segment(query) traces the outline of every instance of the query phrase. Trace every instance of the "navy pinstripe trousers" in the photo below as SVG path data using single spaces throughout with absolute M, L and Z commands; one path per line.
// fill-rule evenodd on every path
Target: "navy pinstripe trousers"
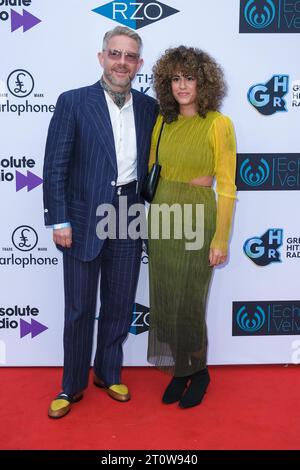
M 66 249 L 64 253 L 65 322 L 64 331 L 64 365 L 62 389 L 66 393 L 72 395 L 85 389 L 88 384 L 88 378 L 91 359 L 99 274 L 101 270 L 100 291 L 101 306 L 98 322 L 97 345 L 94 361 L 94 372 L 108 386 L 121 383 L 120 376 L 123 356 L 122 345 L 128 333 L 130 327 L 140 267 L 141 253 L 141 239 L 134 240 L 128 239 L 106 239 L 99 255 L 92 261 L 84 262 L 68 254 Z M 128 205 L 139 202 L 135 187 L 123 190 L 122 194 L 127 196 Z M 119 197 L 116 193 L 114 204 L 118 221 L 118 201 Z M 126 224 L 130 223 L 129 217 Z

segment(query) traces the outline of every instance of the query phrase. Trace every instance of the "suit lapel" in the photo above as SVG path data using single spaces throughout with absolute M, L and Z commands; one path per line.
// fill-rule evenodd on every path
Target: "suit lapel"
M 108 108 L 103 89 L 102 88 L 99 81 L 91 87 L 88 92 L 86 112 L 86 116 L 93 126 L 95 131 L 95 134 L 102 146 L 106 151 L 113 168 L 117 171 L 117 163 L 113 132 Z

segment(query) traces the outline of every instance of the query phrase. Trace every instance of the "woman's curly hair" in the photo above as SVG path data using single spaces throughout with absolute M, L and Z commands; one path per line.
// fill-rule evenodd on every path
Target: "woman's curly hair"
M 173 96 L 171 86 L 171 80 L 174 75 L 179 73 L 185 76 L 193 76 L 197 81 L 198 111 L 199 115 L 205 117 L 208 111 L 215 111 L 219 109 L 227 90 L 222 69 L 211 56 L 201 50 L 192 47 L 178 46 L 180 47 L 167 49 L 163 55 L 153 67 L 153 84 L 160 106 L 160 111 L 167 123 L 177 120 L 179 112 L 179 105 Z

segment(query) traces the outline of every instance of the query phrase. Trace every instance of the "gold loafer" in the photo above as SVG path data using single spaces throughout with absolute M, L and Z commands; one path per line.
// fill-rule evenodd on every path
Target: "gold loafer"
M 96 376 L 94 376 L 94 385 L 105 390 L 109 396 L 115 400 L 123 402 L 126 402 L 130 400 L 130 394 L 127 386 L 123 384 L 114 384 L 110 386 L 109 387 L 105 386 L 104 382 Z
M 72 397 L 71 397 L 65 393 L 62 392 L 52 401 L 48 410 L 48 417 L 56 419 L 61 418 L 68 414 L 71 409 L 73 403 L 75 403 L 79 401 L 83 398 L 83 393 L 81 392 L 76 394 Z

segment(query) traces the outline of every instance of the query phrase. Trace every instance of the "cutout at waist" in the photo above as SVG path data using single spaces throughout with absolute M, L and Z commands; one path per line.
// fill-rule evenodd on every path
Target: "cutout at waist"
M 211 187 L 213 183 L 213 177 L 211 176 L 203 176 L 195 178 L 189 182 L 192 185 L 198 186 Z

